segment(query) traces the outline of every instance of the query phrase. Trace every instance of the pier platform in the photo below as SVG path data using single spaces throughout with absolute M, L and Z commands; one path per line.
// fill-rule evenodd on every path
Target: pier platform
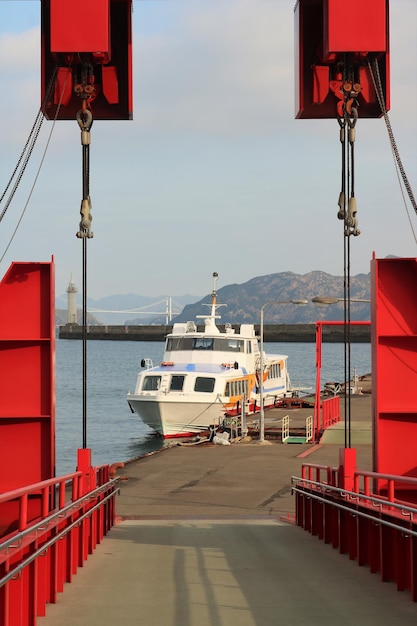
M 88 325 L 87 330 L 87 340 L 138 341 L 164 341 L 167 334 L 172 332 L 172 325 Z M 264 329 L 264 340 L 268 342 L 291 342 L 316 343 L 316 326 L 313 322 L 308 324 L 265 324 Z M 344 343 L 344 331 L 342 326 L 323 326 L 322 333 L 322 342 L 339 343 Z M 72 340 L 81 340 L 83 336 L 83 329 L 81 325 L 75 324 L 67 324 L 59 327 L 59 339 Z M 370 343 L 370 326 L 351 326 L 350 337 L 352 343 Z M 259 337 L 260 333 L 259 324 L 255 324 L 255 332 Z M 224 325 L 219 324 L 218 328 L 224 332 Z M 236 331 L 241 325 L 231 325 Z M 198 331 L 203 331 L 205 326 L 198 326 Z
M 416 625 L 417 607 L 406 592 L 398 592 L 394 584 L 381 582 L 379 577 L 291 523 L 296 502 L 291 494 L 291 475 L 299 476 L 304 461 L 328 465 L 338 465 L 340 440 L 324 444 L 283 444 L 276 442 L 261 442 L 254 440 L 226 446 L 207 444 L 177 445 L 126 464 L 118 473 L 124 477 L 116 505 L 119 521 L 59 597 L 57 604 L 48 606 L 46 617 L 37 619 L 39 626 L 135 626 L 139 624 L 154 626 L 271 626 L 282 623 L 289 626 L 378 625 Z M 371 396 L 352 398 L 352 424 L 371 425 Z M 356 445 L 358 465 L 361 469 L 372 469 L 372 447 L 369 442 Z

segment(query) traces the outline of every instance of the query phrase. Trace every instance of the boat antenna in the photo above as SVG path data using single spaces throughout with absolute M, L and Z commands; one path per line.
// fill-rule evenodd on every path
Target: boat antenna
M 217 293 L 216 289 L 218 274 L 217 272 L 213 272 L 213 290 L 211 296 L 211 315 L 214 319 L 216 316 L 216 311 Z
M 213 272 L 213 289 L 211 295 L 211 304 L 203 303 L 203 306 L 207 306 L 211 308 L 211 312 L 209 316 L 203 315 L 197 315 L 196 318 L 203 318 L 206 320 L 206 324 L 210 322 L 213 323 L 215 319 L 221 319 L 221 315 L 216 315 L 216 309 L 222 306 L 226 306 L 226 304 L 217 304 L 217 293 L 216 286 L 217 282 L 218 274 L 217 272 Z

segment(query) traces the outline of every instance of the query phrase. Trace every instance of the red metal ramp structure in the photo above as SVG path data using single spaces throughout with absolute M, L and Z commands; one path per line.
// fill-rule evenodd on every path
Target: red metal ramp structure
M 390 258 L 380 259 L 372 258 L 372 349 L 373 385 L 373 466 L 375 472 L 417 478 L 417 456 L 416 452 L 417 432 L 417 292 L 415 288 L 417 281 L 417 258 Z M 405 484 L 402 487 L 402 498 L 417 503 L 417 485 Z
M 371 572 L 380 574 L 382 581 L 394 581 L 398 590 L 409 590 L 413 601 L 417 601 L 417 462 L 415 447 L 417 431 L 417 407 L 415 399 L 417 384 L 417 295 L 414 287 L 417 277 L 417 259 L 392 258 L 379 260 L 374 257 L 371 264 L 372 313 L 373 449 L 373 472 L 364 472 L 356 467 L 356 452 L 354 448 L 340 449 L 340 467 L 326 467 L 308 463 L 303 465 L 301 479 L 293 476 L 293 489 L 296 495 L 296 523 L 360 564 L 369 566 Z
M 71 582 L 73 576 L 115 522 L 114 500 L 118 489 L 119 478 L 112 478 L 110 465 L 91 468 L 82 463 L 84 457 L 90 459 L 90 450 L 79 450 L 79 468 L 70 475 L 55 478 L 55 337 L 54 262 L 46 263 L 13 263 L 0 283 L 0 399 L 0 454 L 3 470 L 0 476 L 0 626 L 19 626 L 36 623 L 36 617 L 44 615 L 47 603 L 54 603 L 65 582 Z
M 0 456 L 4 470 L 0 475 L 0 494 L 51 478 L 55 473 L 55 370 L 54 366 L 55 350 L 54 262 L 47 263 L 13 263 L 0 283 L 0 369 L 1 375 L 0 390 Z M 0 507 L 0 527 L 4 532 L 15 518 L 14 503 L 2 503 Z M 39 498 L 30 498 L 28 516 L 35 517 L 39 512 Z

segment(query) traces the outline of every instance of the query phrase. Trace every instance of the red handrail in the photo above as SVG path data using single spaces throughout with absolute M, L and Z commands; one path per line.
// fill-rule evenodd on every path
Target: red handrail
M 414 574 L 417 570 L 417 503 L 398 497 L 398 490 L 404 494 L 407 486 L 413 495 L 417 492 L 417 478 L 412 477 L 357 470 L 353 472 L 353 486 L 350 491 L 338 484 L 338 469 L 322 465 L 306 463 L 302 465 L 301 478 L 293 477 L 292 488 L 296 498 L 296 523 L 303 528 L 345 554 L 349 554 L 351 559 L 356 559 L 359 565 L 368 565 L 372 573 L 380 573 L 382 581 L 395 581 L 398 590 L 410 590 L 412 600 L 417 603 L 417 578 Z
M 37 616 L 45 615 L 46 604 L 56 602 L 57 593 L 64 591 L 64 582 L 71 582 L 72 576 L 94 550 L 96 546 L 115 523 L 115 497 L 118 491 L 119 478 L 110 478 L 110 466 L 103 465 L 89 470 L 94 474 L 94 487 L 87 492 L 84 488 L 88 481 L 84 472 L 80 471 L 19 488 L 0 495 L 0 505 L 8 514 L 8 520 L 13 519 L 12 530 L 0 540 L 0 626 L 21 626 L 23 600 L 36 594 L 37 602 L 31 604 L 30 623 L 35 623 Z M 37 508 L 29 507 L 34 500 L 38 502 Z M 35 561 L 37 566 L 30 567 Z

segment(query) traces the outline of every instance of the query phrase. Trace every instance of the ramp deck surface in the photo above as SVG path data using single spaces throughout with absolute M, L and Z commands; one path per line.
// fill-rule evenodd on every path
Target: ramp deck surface
M 134 626 L 141 624 L 148 626 L 273 626 L 280 624 L 299 626 L 369 625 L 390 626 L 397 623 L 413 626 L 417 623 L 417 608 L 407 592 L 398 592 L 392 583 L 382 583 L 379 577 L 299 528 L 285 521 L 293 518 L 296 503 L 291 492 L 291 475 L 300 476 L 302 462 L 337 466 L 342 443 L 286 445 L 253 441 L 225 446 L 214 445 L 176 446 L 127 464 L 119 473 L 128 477 L 122 483 L 116 506 L 120 520 L 58 598 L 57 604 L 48 606 L 46 617 L 37 619 L 39 626 Z M 354 423 L 370 423 L 371 397 L 353 398 Z M 357 445 L 358 468 L 372 469 L 372 446 L 367 443 Z

